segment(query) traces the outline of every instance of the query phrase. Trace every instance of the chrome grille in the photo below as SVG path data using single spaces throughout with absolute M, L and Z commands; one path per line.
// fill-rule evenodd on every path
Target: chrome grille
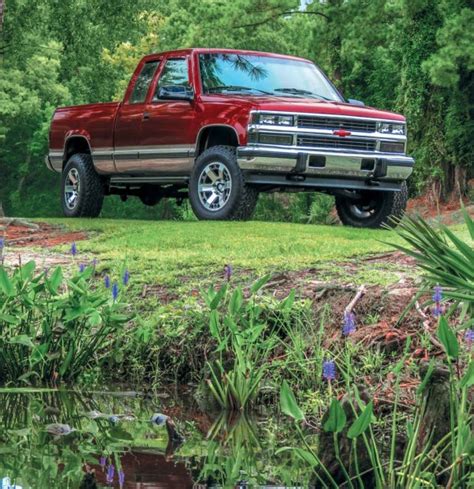
M 298 116 L 297 121 L 297 126 L 301 128 L 316 129 L 326 129 L 328 130 L 343 129 L 351 131 L 368 132 L 376 132 L 376 122 L 372 121 L 349 119 L 344 119 L 309 116 Z
M 371 140 L 348 138 L 335 138 L 320 136 L 316 136 L 304 134 L 297 135 L 297 145 L 299 146 L 323 148 L 338 149 L 349 149 L 365 151 L 375 151 L 376 144 L 376 140 Z

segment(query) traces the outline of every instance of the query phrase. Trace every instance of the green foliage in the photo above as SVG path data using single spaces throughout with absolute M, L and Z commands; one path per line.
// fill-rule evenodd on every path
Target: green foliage
M 260 385 L 270 366 L 268 359 L 276 344 L 276 339 L 274 335 L 268 332 L 268 327 L 263 316 L 261 307 L 255 301 L 255 295 L 268 280 L 268 275 L 254 283 L 250 289 L 251 296 L 244 300 L 242 289 L 238 287 L 230 294 L 225 284 L 217 292 L 212 288 L 206 293 L 206 300 L 211 310 L 209 330 L 216 343 L 215 360 L 207 363 L 210 373 L 210 378 L 207 382 L 212 394 L 223 409 L 231 411 L 244 411 L 251 406 L 259 393 Z M 219 312 L 219 306 L 227 310 L 223 314 Z
M 345 428 L 347 421 L 346 415 L 340 403 L 337 399 L 332 399 L 328 412 L 328 416 L 326 421 L 323 426 L 324 430 L 329 432 L 338 433 L 342 431 Z
M 124 312 L 125 305 L 112 299 L 109 291 L 95 284 L 92 279 L 94 268 L 90 267 L 68 279 L 64 278 L 60 266 L 48 275 L 47 271 L 37 272 L 35 262 L 29 262 L 10 273 L 0 266 L 0 335 L 1 349 L 0 382 L 45 383 L 59 381 L 73 381 L 78 379 L 86 367 L 100 363 L 109 353 L 109 349 L 114 337 L 130 318 Z
M 474 317 L 474 249 L 467 239 L 465 241 L 457 236 L 448 227 L 441 225 L 438 230 L 433 228 L 420 217 L 405 217 L 398 225 L 395 232 L 407 242 L 410 247 L 394 244 L 396 248 L 415 258 L 419 267 L 425 272 L 425 285 L 432 287 L 437 284 L 443 287 L 443 296 L 454 300 L 456 305 L 460 305 L 462 309 L 462 319 Z M 474 222 L 464 209 L 464 214 L 466 229 L 469 233 L 471 242 L 474 242 Z M 455 312 L 453 307 L 448 314 Z

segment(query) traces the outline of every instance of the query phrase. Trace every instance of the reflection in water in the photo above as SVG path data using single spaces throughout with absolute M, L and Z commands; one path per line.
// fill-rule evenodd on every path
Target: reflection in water
M 278 446 L 292 445 L 285 431 L 291 431 L 291 426 L 281 425 L 273 417 L 257 418 L 220 416 L 212 423 L 208 416 L 190 411 L 178 403 L 164 407 L 160 401 L 148 400 L 136 395 L 119 396 L 111 394 L 45 390 L 28 392 L 2 389 L 0 396 L 0 489 L 94 489 L 108 487 L 129 489 L 198 488 L 302 487 L 307 485 L 308 474 L 302 468 L 299 462 L 287 453 L 277 454 Z

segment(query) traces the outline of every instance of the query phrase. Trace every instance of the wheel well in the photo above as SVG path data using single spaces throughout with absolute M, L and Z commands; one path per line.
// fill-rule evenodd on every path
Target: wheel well
M 211 147 L 219 145 L 233 146 L 236 147 L 239 145 L 237 135 L 233 128 L 226 126 L 211 126 L 202 130 L 199 136 L 197 147 L 197 152 L 196 156 L 199 156 L 202 152 Z
M 76 137 L 71 137 L 67 139 L 64 154 L 63 167 L 72 155 L 79 153 L 91 154 L 90 147 L 88 142 L 86 138 L 80 136 Z

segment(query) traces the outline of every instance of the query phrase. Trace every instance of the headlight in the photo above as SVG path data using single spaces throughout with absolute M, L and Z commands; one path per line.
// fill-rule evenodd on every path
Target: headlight
M 254 114 L 252 121 L 254 124 L 269 125 L 273 126 L 277 125 L 282 126 L 294 126 L 294 117 L 290 115 L 268 114 L 261 113 L 259 114 Z
M 405 135 L 405 124 L 390 123 L 384 122 L 378 122 L 377 125 L 377 131 L 384 134 Z

